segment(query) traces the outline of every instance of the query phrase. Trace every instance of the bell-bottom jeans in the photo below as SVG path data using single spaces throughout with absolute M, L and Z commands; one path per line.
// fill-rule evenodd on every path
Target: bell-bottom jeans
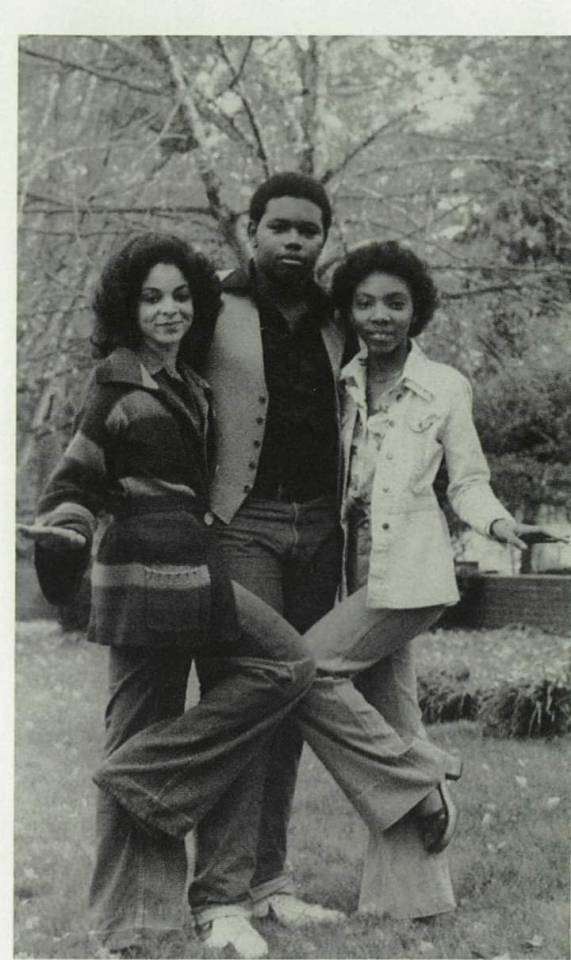
M 182 925 L 187 869 L 184 835 L 230 791 L 234 782 L 247 774 L 276 727 L 308 688 L 315 671 L 305 643 L 293 628 L 255 596 L 235 584 L 240 636 L 236 641 L 193 648 L 191 636 L 185 646 L 162 645 L 158 635 L 156 648 L 110 647 L 110 695 L 105 716 L 105 762 L 93 779 L 105 789 L 99 792 L 96 827 L 96 862 L 90 890 L 92 936 L 112 950 L 141 943 L 144 934 L 177 929 Z M 209 661 L 211 675 L 217 677 L 198 705 L 184 713 L 188 677 L 193 655 Z M 249 883 L 250 873 L 246 864 L 235 877 L 203 883 L 206 897 L 220 905 L 234 903 Z M 202 844 L 214 854 L 224 842 L 238 846 L 240 822 L 220 824 L 215 816 Z M 172 801 L 180 808 L 176 828 L 157 833 L 148 814 L 148 795 L 158 809 L 173 812 Z M 121 801 L 128 793 L 132 817 L 116 800 L 107 782 L 112 771 L 120 771 Z M 143 799 L 139 799 L 139 774 L 145 772 Z
M 343 602 L 315 625 L 305 637 L 310 648 L 316 651 L 319 664 L 322 646 L 327 650 L 327 661 L 302 699 L 298 699 L 295 713 L 304 737 L 371 828 L 386 831 L 415 807 L 445 776 L 451 757 L 421 737 L 404 740 L 353 684 L 353 676 L 363 665 L 386 655 L 435 619 L 437 608 L 408 611 L 377 611 L 366 608 L 366 587 Z M 200 921 L 241 907 L 238 899 L 222 898 L 225 883 L 216 854 L 234 843 L 234 869 L 228 880 L 236 886 L 240 870 L 235 851 L 241 848 L 235 829 L 240 820 L 227 817 L 227 797 L 244 796 L 248 786 L 259 777 L 266 758 L 240 749 L 241 764 L 230 761 L 231 775 L 223 775 L 225 757 L 220 748 L 220 717 L 227 714 L 227 702 L 237 681 L 233 677 L 209 689 L 202 702 L 206 711 L 215 692 L 214 727 L 209 738 L 196 722 L 200 705 L 172 721 L 161 722 L 136 735 L 109 756 L 95 778 L 99 786 L 110 793 L 138 820 L 172 838 L 182 839 L 215 804 L 208 790 L 213 782 L 217 799 L 222 797 L 223 817 L 214 817 L 210 861 L 215 867 L 197 875 L 188 895 L 195 915 Z M 243 880 L 252 863 L 248 837 L 244 837 Z M 248 739 L 247 723 L 253 717 L 236 719 L 236 735 Z M 272 616 L 284 631 L 287 626 L 277 613 L 268 610 L 267 616 Z M 247 895 L 248 886 L 243 886 L 241 900 Z M 201 861 L 209 862 L 204 849 Z M 245 591 L 236 587 L 238 598 Z M 210 881 L 215 875 L 218 888 Z

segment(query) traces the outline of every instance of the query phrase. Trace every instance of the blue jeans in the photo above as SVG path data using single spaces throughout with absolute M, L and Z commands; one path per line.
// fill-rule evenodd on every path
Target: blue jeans
M 388 830 L 370 829 L 358 907 L 368 912 L 402 918 L 426 917 L 451 911 L 455 906 L 446 850 L 438 855 L 426 853 L 413 813 L 402 818 Z M 377 660 L 378 650 L 372 646 L 368 660 L 366 648 L 361 648 L 361 661 L 357 664 L 350 649 L 345 650 L 333 634 L 326 643 L 321 642 L 317 652 L 322 670 L 335 672 L 344 669 L 346 657 L 355 671 L 355 685 L 405 741 L 426 736 L 417 697 L 417 682 L 412 641 L 403 638 L 387 657 Z M 367 583 L 371 545 L 370 523 L 367 512 L 354 510 L 350 518 L 347 547 L 347 579 L 349 591 L 354 593 Z M 399 611 L 379 610 L 376 615 L 389 628 L 383 632 L 395 631 L 398 637 Z M 420 611 L 418 627 L 425 630 L 432 613 L 421 623 L 425 611 Z
M 303 641 L 286 622 L 255 597 L 236 585 L 235 590 L 241 635 L 234 643 L 206 648 L 201 644 L 193 649 L 191 636 L 186 647 L 160 646 L 160 637 L 156 648 L 110 648 L 110 697 L 105 716 L 106 729 L 105 760 L 93 779 L 102 788 L 98 797 L 96 863 L 90 891 L 93 932 L 113 950 L 139 942 L 144 934 L 180 928 L 187 869 L 184 835 L 217 804 L 254 763 L 277 725 L 308 687 L 314 672 Z M 238 901 L 248 887 L 251 872 L 247 864 L 234 876 L 201 879 L 201 895 L 204 902 L 216 904 L 221 909 Z M 210 664 L 211 687 L 198 705 L 184 713 L 186 685 L 193 654 Z M 224 823 L 222 839 L 218 828 L 220 820 L 214 812 L 211 829 L 202 835 L 206 858 L 224 842 L 238 843 L 240 823 Z
M 295 714 L 305 738 L 372 830 L 387 831 L 405 817 L 441 781 L 452 764 L 449 756 L 420 736 L 403 737 L 354 685 L 354 676 L 394 652 L 433 621 L 441 608 L 434 607 L 411 610 L 372 610 L 366 607 L 366 587 L 325 616 L 305 636 L 318 655 L 318 671 L 313 683 L 300 698 L 298 690 Z M 260 721 L 249 708 L 248 727 L 238 706 L 243 693 L 239 677 L 231 676 L 209 690 L 201 704 L 173 721 L 160 723 L 138 734 L 110 757 L 96 781 L 111 791 L 136 818 L 170 836 L 182 838 L 213 807 L 216 799 L 246 777 L 258 778 L 257 751 L 260 744 Z M 245 909 L 239 901 L 224 902 L 220 895 L 226 882 L 245 899 L 247 875 L 252 863 L 251 853 L 245 845 L 241 871 L 224 878 L 218 868 L 195 879 L 189 895 L 194 914 L 200 919 Z M 210 833 L 213 842 L 212 855 L 238 845 L 236 821 L 217 815 Z M 293 629 L 258 599 L 265 623 L 275 621 L 274 634 Z M 197 733 L 195 720 L 200 716 L 200 706 L 211 723 L 211 732 Z M 264 733 L 271 737 L 267 700 Z M 235 749 L 224 747 L 233 729 Z M 237 692 L 238 705 L 230 703 Z M 281 691 L 276 682 L 276 702 Z M 281 710 L 291 709 L 291 699 Z M 258 726 L 250 735 L 251 723 Z
M 342 534 L 340 529 L 338 504 L 335 497 L 326 497 L 300 504 L 261 500 L 249 497 L 228 526 L 220 522 L 217 526 L 222 553 L 229 575 L 276 610 L 302 634 L 333 607 L 340 576 Z M 265 754 L 259 756 L 257 768 L 235 783 L 232 793 L 200 825 L 197 832 L 195 885 L 190 892 L 196 897 L 202 876 L 214 877 L 243 876 L 243 863 L 247 859 L 252 869 L 251 886 L 254 898 L 293 889 L 286 869 L 287 835 L 302 743 L 299 726 L 288 717 L 276 732 Z M 211 858 L 212 844 L 202 842 L 203 835 L 211 832 L 214 815 L 227 822 L 240 823 L 239 842 L 235 847 L 228 841 Z M 207 665 L 198 670 L 202 689 L 208 690 L 210 682 Z

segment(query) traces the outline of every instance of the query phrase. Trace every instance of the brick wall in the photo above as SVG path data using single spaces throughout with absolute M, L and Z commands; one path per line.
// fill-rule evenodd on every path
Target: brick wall
M 531 574 L 512 576 L 483 574 L 467 578 L 461 584 L 462 599 L 457 606 L 448 610 L 442 626 L 474 628 L 495 628 L 510 624 L 521 624 L 534 625 L 558 634 L 571 635 L 571 575 L 537 575 Z

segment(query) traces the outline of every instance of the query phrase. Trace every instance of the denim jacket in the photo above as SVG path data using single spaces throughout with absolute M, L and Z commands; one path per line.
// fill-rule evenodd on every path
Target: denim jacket
M 467 379 L 452 367 L 431 360 L 413 342 L 398 387 L 392 391 L 376 461 L 371 500 L 371 550 L 368 584 L 368 606 L 405 608 L 454 603 L 459 599 L 454 572 L 453 555 L 447 524 L 433 489 L 435 476 L 444 456 L 449 474 L 448 496 L 456 515 L 485 536 L 494 520 L 511 517 L 491 491 L 489 469 L 474 426 L 471 407 L 472 393 Z M 366 412 L 366 351 L 364 347 L 341 372 L 342 436 L 345 494 L 348 488 L 351 449 L 359 407 Z M 346 527 L 347 513 L 345 496 L 343 520 Z

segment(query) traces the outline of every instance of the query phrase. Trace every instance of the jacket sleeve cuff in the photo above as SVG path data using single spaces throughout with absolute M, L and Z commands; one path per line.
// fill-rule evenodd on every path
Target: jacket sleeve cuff
M 48 602 L 57 606 L 63 606 L 70 602 L 79 589 L 89 565 L 91 549 L 96 522 L 90 511 L 78 504 L 61 504 L 52 511 L 37 518 L 37 522 L 46 525 L 58 526 L 75 532 L 83 536 L 86 542 L 82 549 L 72 548 L 55 550 L 37 543 L 35 547 L 35 564 L 36 572 L 41 589 Z
M 56 551 L 36 544 L 35 551 L 35 564 L 36 572 L 41 589 L 48 602 L 57 606 L 62 606 L 70 602 L 78 591 L 89 564 L 90 554 L 90 543 L 86 543 L 82 550 L 72 549 L 68 551 Z
M 499 516 L 495 518 L 489 523 L 487 534 L 490 538 L 495 539 L 494 537 L 493 528 L 494 524 L 500 521 L 501 520 L 506 519 L 506 517 L 501 517 Z
M 92 542 L 96 526 L 96 519 L 88 509 L 80 504 L 64 502 L 53 509 L 38 516 L 36 520 L 38 524 L 49 526 L 56 526 L 75 531 L 85 537 L 88 543 Z

